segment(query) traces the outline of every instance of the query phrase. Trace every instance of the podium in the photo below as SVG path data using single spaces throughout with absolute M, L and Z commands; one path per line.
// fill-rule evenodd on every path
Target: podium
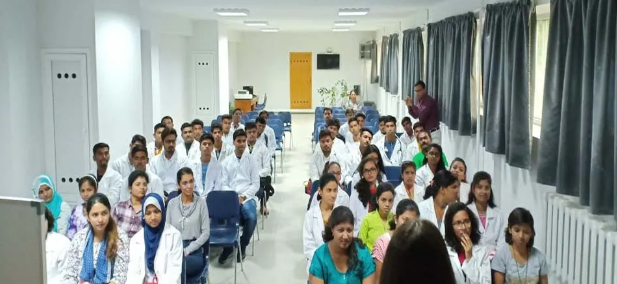
M 258 100 L 257 96 L 253 97 L 242 97 L 236 95 L 235 100 L 234 107 L 237 109 L 241 109 L 243 113 L 246 113 L 254 110 Z

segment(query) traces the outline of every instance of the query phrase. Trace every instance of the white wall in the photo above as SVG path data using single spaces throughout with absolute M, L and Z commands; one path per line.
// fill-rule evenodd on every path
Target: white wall
M 242 89 L 242 85 L 240 84 L 239 77 L 239 69 L 240 65 L 239 58 L 239 48 L 240 44 L 239 42 L 229 41 L 228 44 L 228 50 L 229 84 L 229 88 L 228 92 L 229 96 L 229 101 L 234 103 L 234 95 L 237 91 Z
M 215 94 L 214 103 L 215 110 L 214 111 L 214 118 L 201 118 L 205 121 L 215 118 L 218 114 L 229 111 L 227 105 L 221 109 L 221 100 L 219 97 L 219 72 L 216 71 L 219 70 L 219 24 L 217 21 L 207 20 L 193 21 L 193 36 L 187 39 L 187 54 L 190 62 L 192 61 L 191 56 L 195 53 L 213 53 L 215 62 L 214 71 L 214 79 L 213 94 Z M 194 93 L 190 92 L 189 97 L 190 107 L 186 110 L 192 117 L 196 116 L 196 98 Z M 193 86 L 193 79 L 189 73 L 189 86 Z
M 183 122 L 189 122 L 193 119 L 193 115 L 187 111 L 192 104 L 190 102 L 189 89 L 187 84 L 189 74 L 187 61 L 188 59 L 186 51 L 187 41 L 186 37 L 180 35 L 164 34 L 159 34 L 157 38 L 159 65 L 158 71 L 159 71 L 160 100 L 159 111 L 163 116 L 168 115 L 174 118 L 174 123 L 176 127 L 180 127 Z
M 289 52 L 313 52 L 313 94 L 312 98 L 313 108 L 321 104 L 320 97 L 317 91 L 320 87 L 332 87 L 335 82 L 341 79 L 346 80 L 349 86 L 360 85 L 365 81 L 365 71 L 370 73 L 370 69 L 365 69 L 365 62 L 359 58 L 359 44 L 372 40 L 375 32 L 358 32 L 340 33 L 326 32 L 320 33 L 316 32 L 294 33 L 279 32 L 281 33 L 242 33 L 242 42 L 238 45 L 239 75 L 238 84 L 243 85 L 253 85 L 256 93 L 261 96 L 260 103 L 264 93 L 268 94 L 267 110 L 288 110 L 290 106 L 289 87 Z M 326 53 L 328 47 L 335 53 L 340 54 L 340 70 L 316 70 L 316 54 Z M 366 86 L 362 86 L 362 91 L 368 90 Z

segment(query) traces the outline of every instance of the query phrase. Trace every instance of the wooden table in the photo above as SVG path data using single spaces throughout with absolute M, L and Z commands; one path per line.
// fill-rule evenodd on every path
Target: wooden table
M 235 99 L 235 108 L 237 109 L 241 109 L 243 113 L 246 113 L 254 110 L 258 100 L 258 97 L 255 97 L 251 99 Z

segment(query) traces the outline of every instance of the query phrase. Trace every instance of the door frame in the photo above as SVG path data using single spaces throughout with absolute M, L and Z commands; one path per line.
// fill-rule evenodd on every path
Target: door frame
M 43 110 L 43 122 L 45 162 L 45 172 L 56 179 L 55 127 L 54 122 L 53 93 L 52 70 L 51 62 L 55 60 L 72 59 L 70 60 L 79 59 L 81 66 L 86 72 L 85 80 L 82 81 L 82 88 L 85 88 L 86 92 L 82 107 L 87 110 L 87 114 L 82 118 L 87 121 L 89 135 L 87 149 L 92 148 L 92 143 L 98 139 L 97 114 L 97 103 L 94 95 L 95 93 L 94 73 L 92 69 L 92 57 L 89 49 L 41 49 L 41 78 Z M 90 164 L 90 170 L 93 166 L 93 160 L 87 164 Z M 84 60 L 81 56 L 86 56 Z
M 289 108 L 290 111 L 304 111 L 313 109 L 314 100 L 313 99 L 313 78 L 314 74 L 313 69 L 313 52 L 311 51 L 290 51 L 289 54 L 289 68 L 290 72 L 289 75 L 290 79 L 289 86 L 289 92 L 290 96 L 289 97 L 290 101 Z M 310 105 L 308 109 L 303 109 L 295 108 L 297 109 L 292 108 L 291 93 L 291 60 L 292 54 L 305 54 L 310 55 L 310 77 L 309 79 L 311 83 L 310 90 Z

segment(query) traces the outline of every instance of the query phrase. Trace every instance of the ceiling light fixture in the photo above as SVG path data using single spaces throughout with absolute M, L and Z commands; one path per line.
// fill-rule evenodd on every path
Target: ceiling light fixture
M 354 26 L 356 25 L 356 21 L 335 21 L 334 26 L 341 27 L 347 27 Z
M 263 32 L 279 32 L 279 29 L 277 28 L 265 28 L 260 30 Z
M 338 15 L 341 16 L 363 16 L 368 14 L 369 13 L 369 9 L 367 8 L 341 8 L 343 9 L 339 9 Z
M 266 27 L 268 26 L 268 22 L 266 21 L 244 21 L 244 23 L 246 26 L 257 27 Z
M 249 11 L 246 9 L 215 9 L 214 12 L 220 16 L 233 17 L 238 17 L 247 16 L 249 15 Z
M 349 28 L 333 28 L 332 31 L 335 32 L 346 32 L 350 30 Z

